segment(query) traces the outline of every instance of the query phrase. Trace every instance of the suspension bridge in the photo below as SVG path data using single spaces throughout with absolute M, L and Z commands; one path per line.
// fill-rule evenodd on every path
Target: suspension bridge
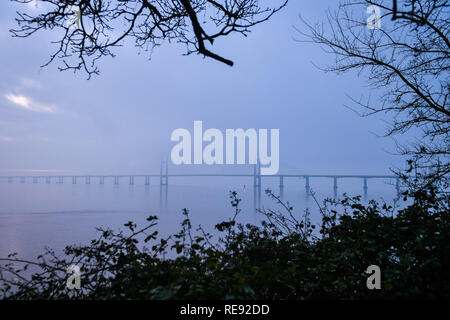
M 395 181 L 395 187 L 398 197 L 400 194 L 400 178 L 394 175 L 337 175 L 305 174 L 290 174 L 260 175 L 260 165 L 254 165 L 253 173 L 245 174 L 189 174 L 169 173 L 168 161 L 163 161 L 161 165 L 161 169 L 159 174 L 131 174 L 109 175 L 31 175 L 9 176 L 0 176 L 0 181 L 11 183 L 44 183 L 49 184 L 54 183 L 59 184 L 70 183 L 75 184 L 82 183 L 86 184 L 97 183 L 102 185 L 106 183 L 117 185 L 125 183 L 132 185 L 139 183 L 150 186 L 152 180 L 162 188 L 167 188 L 170 178 L 195 177 L 229 177 L 253 180 L 253 185 L 256 195 L 260 195 L 263 179 L 279 179 L 279 194 L 282 199 L 283 197 L 286 179 L 303 179 L 307 197 L 310 193 L 311 187 L 311 180 L 319 178 L 331 179 L 335 198 L 337 197 L 338 187 L 338 181 L 346 179 L 353 179 L 360 180 L 363 192 L 365 198 L 367 198 L 369 180 L 379 179 Z

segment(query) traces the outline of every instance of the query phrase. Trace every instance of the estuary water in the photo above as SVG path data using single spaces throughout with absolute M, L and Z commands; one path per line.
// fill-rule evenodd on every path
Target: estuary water
M 93 180 L 90 184 L 66 182 L 62 184 L 41 182 L 34 184 L 28 180 L 27 183 L 0 181 L 0 258 L 12 252 L 17 252 L 21 258 L 35 259 L 47 246 L 59 251 L 69 244 L 87 243 L 97 236 L 96 227 L 110 228 L 117 230 L 130 220 L 143 226 L 147 216 L 154 215 L 159 217 L 158 231 L 164 236 L 177 231 L 183 218 L 181 212 L 184 207 L 189 210 L 193 226 L 200 226 L 214 234 L 214 225 L 233 216 L 233 209 L 230 204 L 229 191 L 236 190 L 242 201 L 240 206 L 242 210 L 238 217 L 239 222 L 258 224 L 261 220 L 261 214 L 256 212 L 255 206 L 274 210 L 282 208 L 264 194 L 264 189 L 269 188 L 276 194 L 280 193 L 278 179 L 263 179 L 260 206 L 254 196 L 253 180 L 248 178 L 217 178 L 199 177 L 191 180 L 176 178 L 171 179 L 167 188 L 159 186 L 159 182 L 152 181 L 150 186 L 145 186 L 142 181 L 136 180 L 134 186 L 124 182 L 118 185 L 105 182 L 104 186 Z M 289 201 L 294 207 L 295 214 L 302 215 L 306 208 L 310 209 L 312 222 L 320 222 L 320 216 L 318 208 L 314 200 L 306 195 L 304 179 L 293 178 L 284 180 L 283 199 Z M 391 180 L 369 180 L 368 199 L 391 201 L 396 197 L 396 191 Z M 317 179 L 311 180 L 311 187 L 319 201 L 334 195 L 332 179 Z M 339 182 L 338 194 L 361 195 L 363 191 L 361 179 L 348 179 Z

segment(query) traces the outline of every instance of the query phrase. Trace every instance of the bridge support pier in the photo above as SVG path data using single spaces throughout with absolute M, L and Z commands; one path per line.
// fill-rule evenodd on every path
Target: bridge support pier
M 338 186 L 337 181 L 337 177 L 333 177 L 333 193 L 335 200 L 337 197 Z
M 400 198 L 401 193 L 400 186 L 400 180 L 398 177 L 396 180 L 396 186 L 397 198 Z
M 145 184 L 146 186 L 150 185 L 150 177 L 149 176 L 145 176 Z
M 114 178 L 114 184 L 117 185 L 119 184 L 119 178 L 120 177 L 116 176 Z
M 306 197 L 308 198 L 310 194 L 310 178 L 309 176 L 305 176 L 305 183 Z
M 259 165 L 254 165 L 254 187 L 261 187 L 261 180 L 260 169 L 260 165 L 258 164 Z
M 104 177 L 102 176 L 101 175 L 99 183 L 102 185 L 104 184 Z
M 160 188 L 160 211 L 165 213 L 168 207 L 168 186 L 166 185 L 163 186 L 161 183 Z
M 368 192 L 368 185 L 367 178 L 364 178 L 363 183 L 364 199 L 365 200 L 367 200 Z
M 59 177 L 58 180 L 58 184 L 63 184 L 64 182 L 63 177 Z
M 72 178 L 72 184 L 76 184 L 77 183 L 77 179 L 74 175 Z
M 134 185 L 134 176 L 129 176 L 129 185 Z
M 254 166 L 254 185 L 253 183 L 254 189 L 254 209 L 256 212 L 256 210 L 261 208 L 261 176 L 260 172 L 261 172 L 260 168 L 260 164 L 259 163 L 255 165 Z
M 86 176 L 85 179 L 85 184 L 90 184 L 90 176 Z
M 280 183 L 279 187 L 280 195 L 280 199 L 283 200 L 284 196 L 284 176 L 280 176 Z

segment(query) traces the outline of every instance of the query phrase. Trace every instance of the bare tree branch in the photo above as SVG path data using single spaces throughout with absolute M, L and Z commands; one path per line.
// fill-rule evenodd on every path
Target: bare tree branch
M 450 3 L 445 0 L 356 0 L 348 0 L 340 3 L 337 11 L 328 13 L 325 23 L 312 25 L 302 19 L 307 30 L 298 32 L 307 38 L 298 40 L 320 44 L 328 52 L 333 54 L 335 58 L 334 64 L 321 68 L 326 71 L 340 73 L 354 70 L 367 79 L 368 84 L 381 95 L 372 101 L 352 100 L 365 111 L 361 115 L 367 116 L 379 113 L 390 114 L 392 123 L 386 132 L 387 137 L 412 130 L 421 132 L 421 140 L 399 147 L 400 153 L 411 157 L 410 163 L 426 177 L 433 181 L 437 177 L 443 177 L 444 188 L 448 188 L 448 182 L 450 146 L 449 130 L 450 124 L 450 108 L 449 104 L 450 86 L 449 80 L 450 60 Z M 382 13 L 382 26 L 378 29 L 369 29 L 367 25 L 367 6 L 379 6 Z
M 63 61 L 60 70 L 83 70 L 90 76 L 99 72 L 95 62 L 103 56 L 114 56 L 112 49 L 122 45 L 129 39 L 134 40 L 136 46 L 144 50 L 152 49 L 164 42 L 176 41 L 185 44 L 187 48 L 187 55 L 194 53 L 202 55 L 232 66 L 233 62 L 211 51 L 207 45 L 212 46 L 215 39 L 228 36 L 232 33 L 238 33 L 246 36 L 252 27 L 266 21 L 288 4 L 286 0 L 271 1 L 279 3 L 273 7 L 262 7 L 261 0 L 102 0 L 38 0 L 41 13 L 33 15 L 29 13 L 17 13 L 18 28 L 10 31 L 14 37 L 28 37 L 41 30 L 59 30 L 60 41 L 55 42 L 57 49 L 43 66 L 46 66 L 57 59 Z M 74 7 L 79 8 L 77 26 L 71 22 Z M 32 0 L 11 0 L 20 3 L 30 3 Z M 203 21 L 198 17 L 203 16 Z

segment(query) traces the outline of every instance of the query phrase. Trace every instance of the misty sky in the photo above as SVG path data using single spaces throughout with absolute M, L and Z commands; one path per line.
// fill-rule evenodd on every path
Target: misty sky
M 67 172 L 76 174 L 115 173 L 158 173 L 161 157 L 168 155 L 173 144 L 170 140 L 170 133 L 177 128 L 192 129 L 194 120 L 202 120 L 205 128 L 275 128 L 280 129 L 280 173 L 390 174 L 389 168 L 403 165 L 403 159 L 390 153 L 395 151 L 394 142 L 388 138 L 378 138 L 374 134 L 383 134 L 386 124 L 378 117 L 362 119 L 343 105 L 352 103 L 346 95 L 357 97 L 370 94 L 362 78 L 353 73 L 339 76 L 322 72 L 311 63 L 322 65 L 333 62 L 333 57 L 325 53 L 316 45 L 296 42 L 294 38 L 299 37 L 293 26 L 303 28 L 298 14 L 313 23 L 324 19 L 325 9 L 336 7 L 337 0 L 316 1 L 295 0 L 269 21 L 256 27 L 247 38 L 237 35 L 220 39 L 214 46 L 215 52 L 233 60 L 236 64 L 232 68 L 213 60 L 194 55 L 185 57 L 185 46 L 167 43 L 155 49 L 151 56 L 130 45 L 115 49 L 116 59 L 106 57 L 99 62 L 100 74 L 87 81 L 87 74 L 57 71 L 58 61 L 43 69 L 39 68 L 54 50 L 55 33 L 47 31 L 25 39 L 12 38 L 8 31 L 15 26 L 15 10 L 37 10 L 5 1 L 0 2 L 0 175 L 31 172 Z M 208 168 L 195 168 L 191 166 L 176 170 L 205 170 L 218 172 L 224 169 L 219 166 Z

